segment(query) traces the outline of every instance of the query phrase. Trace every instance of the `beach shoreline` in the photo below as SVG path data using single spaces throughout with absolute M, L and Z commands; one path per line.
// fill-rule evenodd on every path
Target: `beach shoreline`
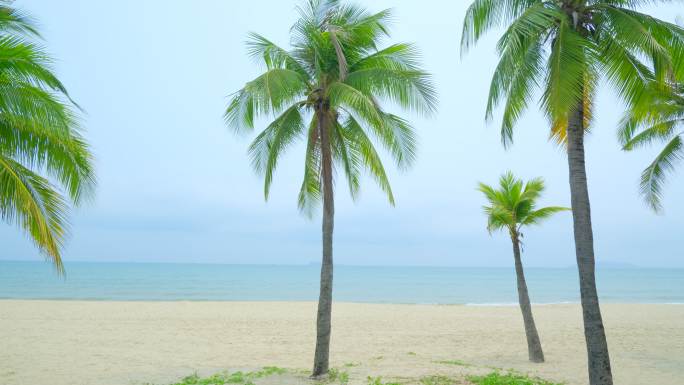
M 315 302 L 143 301 L 0 300 L 0 339 L 5 347 L 0 350 L 0 383 L 11 385 L 31 383 L 107 385 L 152 383 L 167 384 L 196 372 L 207 374 L 220 371 L 275 366 L 296 370 L 308 370 L 313 355 L 315 316 Z M 580 308 L 577 304 L 535 305 L 534 311 L 547 360 L 544 364 L 529 364 L 520 312 L 515 306 L 486 306 L 403 304 L 375 304 L 338 302 L 334 304 L 331 367 L 350 369 L 355 379 L 373 376 L 412 378 L 435 374 L 461 376 L 498 368 L 510 369 L 573 385 L 586 384 L 586 358 Z M 678 385 L 684 377 L 684 306 L 663 304 L 607 304 L 602 304 L 616 383 L 630 385 L 649 383 Z M 450 365 L 443 362 L 459 362 L 465 365 Z

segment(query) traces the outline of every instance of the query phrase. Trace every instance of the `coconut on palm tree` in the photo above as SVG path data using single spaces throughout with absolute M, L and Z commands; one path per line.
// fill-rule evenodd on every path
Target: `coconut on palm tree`
M 61 254 L 61 247 L 67 228 L 67 215 L 69 203 L 78 204 L 91 193 L 94 186 L 94 176 L 88 147 L 81 135 L 78 123 L 73 110 L 74 105 L 65 88 L 52 72 L 49 66 L 51 59 L 36 42 L 39 37 L 32 20 L 3 0 L 0 4 L 0 215 L 4 221 L 20 226 L 54 265 L 60 273 L 64 272 Z
M 552 207 L 536 208 L 537 201 L 544 189 L 544 182 L 540 177 L 526 182 L 515 178 L 510 171 L 500 177 L 498 189 L 482 183 L 477 187 L 486 197 L 489 204 L 483 207 L 488 220 L 487 228 L 490 233 L 501 230 L 507 231 L 512 241 L 519 302 L 523 318 L 528 348 L 528 356 L 530 361 L 539 363 L 544 361 L 544 356 L 538 332 L 534 320 L 521 258 L 521 240 L 523 236 L 522 228 L 526 226 L 535 225 L 548 218 L 555 213 L 570 209 L 563 207 Z
M 642 98 L 642 103 L 631 108 L 626 115 L 620 130 L 620 137 L 625 150 L 630 151 L 657 142 L 663 142 L 664 146 L 654 159 L 642 172 L 640 183 L 640 192 L 646 202 L 654 211 L 658 212 L 662 210 L 662 190 L 668 174 L 674 171 L 675 163 L 684 157 L 684 85 L 675 84 L 669 87 L 654 88 L 648 93 L 648 97 Z
M 362 8 L 332 0 L 311 0 L 298 9 L 300 17 L 291 29 L 291 49 L 281 48 L 263 36 L 252 33 L 248 43 L 249 55 L 262 61 L 266 71 L 234 94 L 225 114 L 227 124 L 239 133 L 252 131 L 258 116 L 276 116 L 248 147 L 253 168 L 265 177 L 264 191 L 267 199 L 277 162 L 293 143 L 303 139 L 306 143 L 303 179 L 298 199 L 300 209 L 309 214 L 322 201 L 323 210 L 322 231 L 322 260 L 317 320 L 317 334 L 313 370 L 313 377 L 327 373 L 329 364 L 333 270 L 334 179 L 336 170 L 342 170 L 352 197 L 357 197 L 362 173 L 366 171 L 386 194 L 390 203 L 394 205 L 394 199 L 384 166 L 375 145 L 383 145 L 401 169 L 410 166 L 415 156 L 414 130 L 408 121 L 385 110 L 383 104 L 389 102 L 405 109 L 421 113 L 433 113 L 436 103 L 436 94 L 428 74 L 419 67 L 418 52 L 411 44 L 396 44 L 380 48 L 381 39 L 388 37 L 389 10 L 371 14 Z
M 584 139 L 586 130 L 591 127 L 594 101 L 599 81 L 604 80 L 629 104 L 636 103 L 643 95 L 650 82 L 664 83 L 681 61 L 684 44 L 684 31 L 679 27 L 637 11 L 637 7 L 662 2 L 649 0 L 475 0 L 466 12 L 461 45 L 465 51 L 478 41 L 488 30 L 499 27 L 507 28 L 497 45 L 500 60 L 492 79 L 486 116 L 491 119 L 495 107 L 504 102 L 501 134 L 504 145 L 511 144 L 515 124 L 537 91 L 541 91 L 540 106 L 550 122 L 551 136 L 565 145 L 567 150 L 576 253 L 590 381 L 590 385 L 605 385 L 613 383 L 607 342 L 596 288 L 593 237 L 585 162 Z

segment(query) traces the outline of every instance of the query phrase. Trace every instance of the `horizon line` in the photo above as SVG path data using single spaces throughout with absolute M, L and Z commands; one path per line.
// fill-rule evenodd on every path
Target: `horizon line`
M 119 260 L 71 260 L 69 261 L 64 261 L 65 265 L 72 263 L 107 264 L 150 264 L 193 265 L 216 265 L 249 266 L 298 267 L 314 266 L 322 264 L 319 262 L 297 263 L 249 263 L 227 262 L 187 261 L 143 261 L 127 260 L 123 261 Z M 446 265 L 398 264 L 394 265 L 372 264 L 365 265 L 340 263 L 334 265 L 349 267 L 402 267 L 437 268 L 483 268 L 508 269 L 513 266 L 499 265 L 494 266 L 472 265 Z M 627 263 L 609 261 L 604 263 L 597 262 L 596 268 L 631 269 L 663 269 L 667 268 L 684 269 L 684 266 L 650 266 L 638 265 Z M 558 266 L 550 266 L 530 265 L 525 268 L 542 269 L 567 269 L 576 268 L 576 265 Z M 38 260 L 4 259 L 0 258 L 0 262 L 21 263 L 45 263 L 44 261 Z

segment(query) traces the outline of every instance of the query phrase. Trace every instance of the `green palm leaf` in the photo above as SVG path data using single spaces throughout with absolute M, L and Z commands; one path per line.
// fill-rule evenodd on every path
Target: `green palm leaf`
M 661 202 L 662 198 L 662 189 L 666 175 L 674 169 L 675 163 L 681 159 L 684 154 L 684 150 L 681 136 L 675 136 L 663 149 L 656 157 L 652 163 L 642 172 L 640 187 L 641 193 L 646 201 L 654 211 L 660 211 L 662 208 Z
M 278 117 L 263 131 L 258 135 L 249 147 L 248 151 L 252 160 L 252 165 L 256 172 L 264 175 L 264 195 L 267 200 L 271 184 L 278 160 L 285 150 L 298 139 L 305 129 L 305 124 L 300 112 L 300 107 L 305 103 L 297 103 L 286 110 Z
M 664 88 L 651 85 L 645 91 L 642 98 L 637 102 L 632 104 L 631 108 L 625 115 L 621 123 L 618 137 L 623 145 L 623 149 L 629 151 L 658 142 L 666 143 L 664 147 L 652 162 L 642 172 L 640 182 L 640 192 L 645 202 L 656 212 L 662 212 L 662 190 L 668 175 L 672 173 L 678 160 L 682 157 L 682 139 L 684 124 L 684 89 L 679 84 Z
M 307 217 L 312 217 L 316 208 L 321 201 L 322 195 L 321 177 L 320 173 L 321 167 L 320 138 L 318 130 L 314 120 L 312 120 L 307 136 L 308 137 L 305 155 L 305 160 L 304 175 L 301 188 L 298 197 L 298 207 Z
M 0 154 L 0 216 L 7 222 L 17 224 L 26 231 L 40 250 L 49 257 L 59 273 L 64 273 L 64 269 L 60 251 L 62 240 L 66 230 L 66 223 L 65 214 L 67 207 L 65 200 L 56 192 L 54 187 L 47 180 L 15 161 Z
M 483 193 L 488 203 L 483 209 L 487 217 L 487 228 L 490 233 L 499 230 L 508 230 L 512 235 L 519 234 L 521 226 L 536 225 L 558 212 L 570 210 L 569 208 L 553 206 L 536 209 L 537 202 L 545 188 L 543 179 L 536 178 L 524 183 L 521 179 L 517 179 L 511 172 L 507 172 L 500 177 L 498 189 L 483 183 L 479 183 L 477 190 Z
M 90 150 L 82 135 L 73 107 L 79 108 L 71 99 L 64 86 L 53 73 L 50 68 L 51 59 L 38 44 L 32 41 L 38 34 L 30 18 L 3 1 L 0 5 L 0 214 L 5 221 L 15 224 L 24 229 L 37 246 L 52 262 L 60 274 L 64 272 L 61 253 L 61 246 L 67 229 L 66 222 L 69 203 L 61 194 L 63 190 L 75 205 L 92 196 L 95 180 Z M 39 175 L 39 171 L 46 173 L 46 177 Z

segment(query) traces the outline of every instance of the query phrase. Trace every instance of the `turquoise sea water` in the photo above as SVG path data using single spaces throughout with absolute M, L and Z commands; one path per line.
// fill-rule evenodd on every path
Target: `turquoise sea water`
M 39 262 L 14 262 L 0 261 L 0 298 L 29 299 L 150 300 L 216 300 L 239 301 L 303 301 L 316 300 L 318 292 L 319 265 L 297 266 L 128 263 L 96 263 L 72 262 L 67 264 L 67 278 L 58 277 L 48 263 Z M 513 268 L 407 267 L 385 267 L 335 266 L 334 300 L 355 302 L 388 303 L 490 304 L 514 304 L 518 302 Z M 600 296 L 603 302 L 684 303 L 684 269 L 601 268 L 596 271 Z M 536 303 L 579 302 L 579 293 L 576 269 L 527 268 L 526 273 L 531 299 Z

